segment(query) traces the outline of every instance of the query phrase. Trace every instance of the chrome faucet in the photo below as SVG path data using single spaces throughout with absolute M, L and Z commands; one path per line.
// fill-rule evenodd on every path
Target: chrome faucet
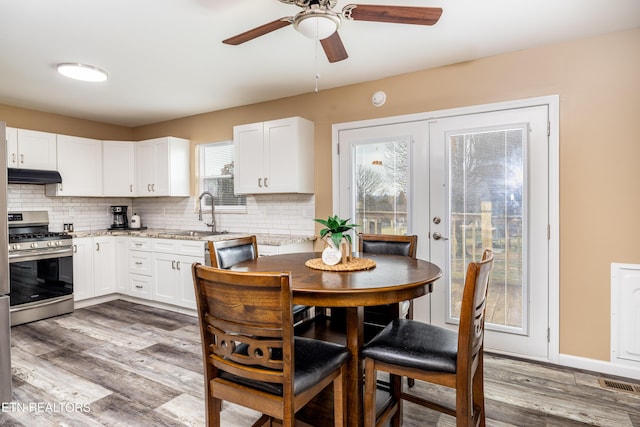
M 199 195 L 199 203 L 198 220 L 201 221 L 203 220 L 202 211 L 202 199 L 206 196 L 210 196 L 212 205 L 211 210 L 211 223 L 205 223 L 206 226 L 211 227 L 211 232 L 216 234 L 215 211 L 215 200 L 213 195 L 210 192 L 206 191 Z

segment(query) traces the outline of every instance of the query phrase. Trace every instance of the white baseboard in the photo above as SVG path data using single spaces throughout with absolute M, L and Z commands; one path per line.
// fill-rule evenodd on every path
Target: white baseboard
M 84 299 L 79 301 L 74 301 L 74 307 L 75 309 L 87 307 L 106 302 L 118 299 L 120 295 L 116 294 L 110 294 L 98 297 L 93 297 L 88 299 Z
M 560 354 L 558 360 L 559 365 L 580 369 L 592 371 L 610 375 L 640 380 L 640 367 L 620 365 L 621 364 L 615 364 L 607 361 L 603 361 L 564 354 Z
M 199 316 L 196 310 L 167 304 L 160 302 L 143 299 L 122 294 L 115 293 L 103 296 L 96 297 L 74 302 L 74 309 L 83 308 L 102 303 L 118 299 L 126 301 L 140 304 L 188 315 L 195 317 Z

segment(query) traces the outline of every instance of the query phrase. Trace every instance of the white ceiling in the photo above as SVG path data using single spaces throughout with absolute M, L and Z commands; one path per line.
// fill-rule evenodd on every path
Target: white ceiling
M 339 32 L 350 57 L 346 60 L 329 65 L 321 49 L 290 26 L 238 46 L 222 45 L 221 40 L 282 17 L 295 15 L 301 8 L 272 0 L 0 0 L 0 103 L 131 127 L 315 91 L 316 68 L 320 74 L 318 85 L 321 90 L 553 43 L 632 28 L 640 27 L 640 0 L 362 0 L 355 3 L 442 7 L 444 11 L 439 22 L 433 27 L 345 20 Z M 55 73 L 55 65 L 61 62 L 82 62 L 106 69 L 111 76 L 107 82 L 92 84 L 71 80 Z M 337 2 L 336 11 L 353 1 L 342 0 Z

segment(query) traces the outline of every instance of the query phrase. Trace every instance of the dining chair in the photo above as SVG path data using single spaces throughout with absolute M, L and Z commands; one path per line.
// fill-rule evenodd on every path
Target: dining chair
M 399 255 L 408 256 L 415 259 L 417 247 L 417 235 L 367 234 L 358 233 L 358 252 L 365 254 L 376 254 Z M 405 301 L 398 304 L 389 304 L 387 305 L 364 307 L 364 320 L 365 324 L 377 326 L 381 329 L 385 327 L 391 321 L 398 317 L 413 318 L 413 301 Z
M 464 286 L 458 332 L 410 319 L 396 319 L 363 348 L 362 355 L 365 361 L 365 392 L 364 413 L 365 427 L 380 425 L 392 417 L 392 425 L 400 425 L 402 420 L 402 399 L 454 416 L 458 427 L 485 426 L 483 366 L 484 319 L 489 278 L 493 267 L 493 252 L 485 249 L 482 261 L 469 263 Z M 456 403 L 454 409 L 402 390 L 400 376 L 409 376 L 416 379 L 456 389 Z M 383 409 L 376 420 L 376 378 L 378 370 L 391 374 L 391 403 Z
M 294 426 L 296 412 L 329 385 L 333 386 L 334 426 L 346 426 L 345 408 L 346 404 L 346 362 L 351 354 L 343 345 L 293 336 L 291 275 L 287 272 L 272 272 L 258 273 L 228 271 L 194 263 L 192 268 L 202 346 L 207 426 L 220 426 L 220 415 L 222 400 L 258 411 L 263 414 L 254 426 L 271 423 L 272 418 L 280 419 L 285 427 Z
M 258 248 L 255 234 L 250 236 L 234 238 L 230 239 L 213 241 L 208 241 L 210 260 L 211 266 L 216 268 L 227 269 L 238 263 L 252 259 L 258 258 Z
M 208 245 L 210 258 L 210 263 L 212 267 L 224 269 L 228 269 L 241 262 L 257 258 L 259 256 L 256 235 L 241 237 L 223 240 L 212 241 L 208 241 Z M 313 317 L 311 313 L 311 307 L 297 304 L 293 306 L 294 324 L 299 324 L 309 321 Z

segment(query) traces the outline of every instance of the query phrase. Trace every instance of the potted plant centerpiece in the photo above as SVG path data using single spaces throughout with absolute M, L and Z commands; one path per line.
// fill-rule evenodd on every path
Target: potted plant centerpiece
M 327 220 L 321 219 L 315 219 L 313 220 L 327 227 L 320 230 L 320 237 L 328 246 L 323 252 L 322 260 L 325 264 L 334 265 L 342 261 L 346 263 L 351 260 L 351 237 L 347 232 L 354 228 L 359 226 L 358 224 L 348 223 L 350 218 L 345 220 L 338 217 L 338 215 L 334 215 L 333 217 L 329 216 Z

